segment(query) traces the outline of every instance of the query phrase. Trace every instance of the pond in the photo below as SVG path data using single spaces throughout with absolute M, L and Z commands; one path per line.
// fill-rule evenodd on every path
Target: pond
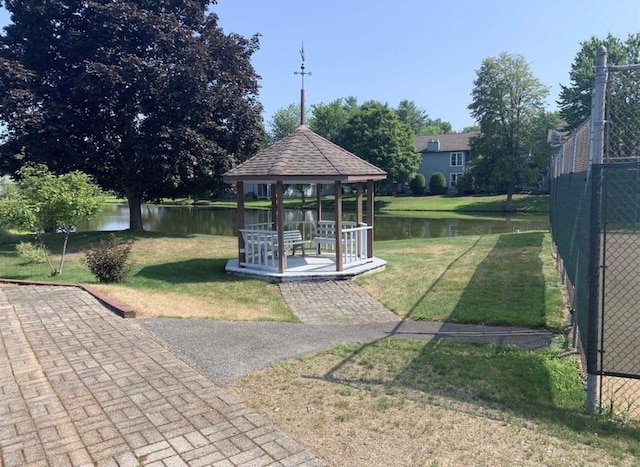
M 432 238 L 501 233 L 532 230 L 548 230 L 548 215 L 501 217 L 442 217 L 444 213 L 438 213 L 438 218 L 375 215 L 375 240 L 385 240 L 415 238 Z M 236 227 L 236 209 L 185 206 L 173 207 L 150 205 L 145 205 L 142 212 L 144 228 L 149 231 L 169 233 L 204 234 L 235 236 L 237 232 Z M 127 205 L 107 205 L 95 219 L 78 226 L 79 231 L 111 231 L 124 230 L 129 227 L 129 211 Z M 270 221 L 270 212 L 266 210 L 245 210 L 245 224 L 252 224 Z M 285 221 L 304 220 L 314 220 L 315 211 L 285 211 Z M 323 211 L 323 219 L 334 220 L 333 212 Z M 355 220 L 355 213 L 344 213 L 344 220 Z

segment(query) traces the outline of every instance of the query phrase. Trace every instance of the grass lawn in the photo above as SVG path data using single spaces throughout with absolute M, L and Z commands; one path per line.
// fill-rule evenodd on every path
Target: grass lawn
M 258 411 L 324 459 L 328 465 L 352 466 L 369 465 L 584 465 L 636 465 L 640 450 L 640 423 L 620 423 L 620 418 L 584 414 L 585 392 L 575 358 L 562 358 L 557 348 L 535 353 L 510 347 L 478 345 L 444 340 L 422 341 L 403 339 L 384 339 L 370 344 L 337 347 L 315 355 L 279 364 L 234 383 L 233 388 Z
M 551 254 L 549 234 L 542 232 L 377 242 L 376 255 L 388 261 L 386 271 L 357 279 L 369 292 L 398 314 L 409 319 L 514 325 L 557 329 L 563 324 L 564 308 Z M 231 237 L 203 235 L 118 234 L 133 241 L 132 257 L 133 265 L 127 283 L 120 285 L 97 284 L 83 262 L 83 251 L 107 235 L 102 233 L 77 233 L 70 240 L 70 251 L 61 280 L 66 282 L 95 284 L 104 292 L 132 307 L 139 316 L 204 317 L 231 320 L 270 320 L 297 321 L 287 308 L 276 285 L 226 274 L 224 268 L 228 259 L 235 256 L 236 240 Z M 0 268 L 3 272 L 2 277 L 29 280 L 52 280 L 44 264 L 24 264 L 15 252 L 16 243 L 27 237 L 8 237 L 0 246 Z M 59 249 L 58 238 L 51 244 L 54 253 Z
M 544 232 L 376 242 L 376 255 L 388 261 L 386 271 L 357 279 L 369 292 L 398 314 L 409 319 L 516 325 L 557 329 L 563 324 L 564 308 L 551 254 L 549 234 Z M 202 235 L 118 234 L 133 241 L 132 258 L 133 266 L 127 283 L 120 285 L 97 284 L 83 262 L 83 251 L 108 234 L 96 233 L 75 233 L 70 240 L 70 251 L 61 280 L 66 282 L 95 284 L 104 292 L 129 305 L 141 316 L 204 317 L 233 320 L 272 320 L 295 321 L 281 297 L 277 286 L 260 281 L 240 278 L 225 273 L 224 268 L 228 259 L 235 256 L 236 240 L 231 237 Z M 28 237 L 9 236 L 0 245 L 0 268 L 5 278 L 32 280 L 52 280 L 44 264 L 24 264 L 15 252 L 16 243 Z M 54 253 L 59 249 L 59 239 L 55 238 L 51 245 Z
M 410 211 L 441 211 L 464 212 L 504 212 L 506 201 L 506 195 L 476 196 L 443 196 L 426 196 L 420 197 L 406 196 L 396 197 L 384 196 L 375 198 L 376 208 L 381 212 Z M 513 209 L 520 213 L 549 213 L 549 195 L 537 195 L 515 194 L 513 200 Z
M 358 282 L 376 298 L 399 315 L 408 319 L 544 327 L 556 330 L 562 325 L 565 317 L 563 300 L 551 253 L 550 236 L 547 232 L 525 232 L 527 233 L 376 242 L 374 254 L 388 261 L 386 272 L 357 278 Z
M 425 216 L 435 212 L 484 213 L 504 213 L 507 195 L 476 196 L 444 196 L 376 196 L 375 201 L 376 212 L 380 213 L 405 215 L 406 212 L 418 213 L 423 212 Z M 549 212 L 549 195 L 538 195 L 516 194 L 513 201 L 513 208 L 518 214 L 527 213 L 536 213 L 541 214 Z M 202 201 L 198 204 L 215 207 L 236 208 L 236 200 L 217 200 L 215 201 Z M 271 200 L 246 200 L 246 207 L 254 209 L 271 209 Z M 302 209 L 301 198 L 289 198 L 284 200 L 284 209 Z M 355 211 L 355 195 L 346 195 L 343 200 L 343 208 L 347 211 Z M 333 196 L 323 196 L 323 209 L 333 210 L 335 206 L 335 200 Z M 191 204 L 192 200 L 178 199 L 176 200 L 167 200 L 162 204 Z M 310 209 L 316 208 L 315 196 L 306 199 L 305 208 Z
M 28 236 L 6 238 L 0 244 L 0 270 L 3 278 L 31 280 L 56 280 L 73 283 L 85 283 L 92 284 L 112 297 L 132 307 L 139 317 L 151 316 L 196 317 L 229 320 L 269 320 L 294 322 L 299 321 L 287 308 L 277 286 L 262 281 L 245 279 L 227 274 L 224 270 L 227 260 L 235 254 L 237 242 L 233 237 L 202 235 L 169 235 L 150 233 L 135 235 L 120 232 L 118 236 L 133 241 L 132 256 L 133 265 L 127 283 L 120 285 L 98 284 L 83 262 L 85 249 L 108 235 L 96 232 L 72 234 L 69 247 L 70 251 L 62 277 L 52 278 L 45 264 L 24 264 L 15 253 L 16 243 L 21 240 L 28 241 Z M 59 239 L 55 239 L 51 246 L 54 253 L 60 250 Z

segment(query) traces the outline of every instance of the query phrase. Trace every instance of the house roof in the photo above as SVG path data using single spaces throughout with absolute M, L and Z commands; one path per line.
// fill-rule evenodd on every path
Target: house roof
M 414 142 L 418 153 L 419 152 L 440 152 L 463 151 L 470 151 L 470 139 L 480 133 L 476 131 L 477 132 L 457 133 L 421 136 L 421 135 L 414 136 Z M 427 143 L 431 140 L 439 140 L 440 143 L 438 151 L 427 151 Z
M 243 181 L 270 183 L 278 181 L 293 182 L 311 182 L 334 181 L 354 182 L 369 180 L 381 180 L 386 178 L 386 172 L 311 131 L 305 126 L 301 124 L 295 131 L 224 174 L 223 178 L 226 182 Z

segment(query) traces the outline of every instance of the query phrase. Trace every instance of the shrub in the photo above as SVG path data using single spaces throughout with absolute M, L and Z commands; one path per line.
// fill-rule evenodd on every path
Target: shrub
M 426 181 L 424 175 L 417 173 L 412 178 L 410 182 L 410 186 L 411 192 L 414 196 L 420 196 L 424 194 L 426 185 Z
M 474 178 L 470 171 L 466 171 L 458 177 L 456 187 L 458 191 L 458 194 L 469 195 L 475 193 L 475 187 Z
M 444 175 L 440 172 L 434 172 L 431 177 L 429 182 L 429 186 L 431 194 L 436 195 L 446 194 L 448 188 L 446 184 L 446 180 Z
M 41 264 L 46 262 L 47 258 L 48 252 L 45 247 L 41 246 L 35 245 L 31 243 L 20 242 L 16 247 L 16 251 L 19 257 L 26 263 Z
M 32 233 L 41 245 L 44 245 L 43 233 L 60 233 L 64 238 L 59 264 L 56 269 L 48 255 L 47 262 L 53 276 L 62 275 L 70 234 L 80 222 L 89 220 L 99 212 L 103 200 L 100 189 L 91 179 L 89 175 L 77 171 L 59 175 L 54 174 L 44 165 L 31 166 L 25 165 L 19 171 L 20 181 L 0 199 L 0 217 L 8 227 Z
M 101 240 L 99 244 L 90 249 L 86 254 L 85 262 L 93 275 L 101 282 L 110 283 L 117 283 L 125 281 L 131 266 L 128 260 L 132 246 L 130 242 L 119 240 L 112 233 L 107 240 Z

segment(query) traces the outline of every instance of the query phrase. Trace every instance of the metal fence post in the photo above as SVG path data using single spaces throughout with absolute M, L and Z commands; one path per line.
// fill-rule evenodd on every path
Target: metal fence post
M 594 88 L 592 97 L 590 147 L 590 165 L 597 164 L 602 164 L 603 158 L 605 114 L 605 92 L 608 74 L 607 71 L 607 49 L 602 45 L 600 45 L 597 52 Z
M 587 337 L 588 347 L 586 352 L 587 366 L 587 412 L 595 413 L 598 406 L 598 390 L 599 322 L 598 309 L 600 289 L 599 285 L 600 271 L 600 197 L 602 171 L 600 166 L 603 160 L 605 113 L 605 92 L 607 81 L 607 52 L 605 47 L 601 45 L 597 50 L 595 80 L 592 98 L 591 119 L 590 150 L 589 154 L 591 179 L 591 213 L 589 243 L 589 288 Z

